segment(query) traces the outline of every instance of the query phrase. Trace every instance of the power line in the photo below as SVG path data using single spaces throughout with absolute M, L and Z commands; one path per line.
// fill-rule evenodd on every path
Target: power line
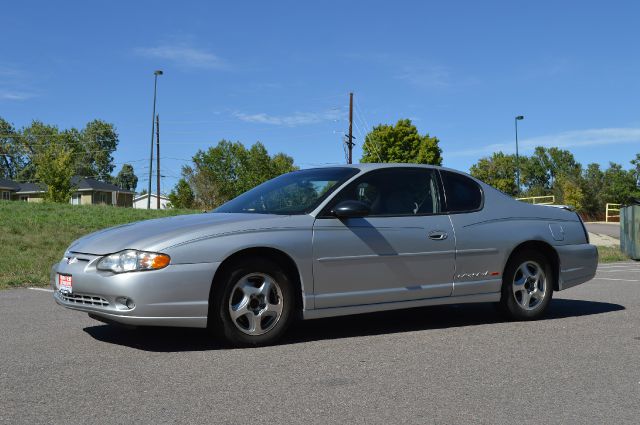
M 370 139 L 372 143 L 372 149 L 376 145 L 374 150 L 378 158 L 379 162 L 383 162 L 381 155 L 381 148 L 379 144 L 379 140 L 375 137 L 371 137 Z M 364 124 L 366 129 L 372 128 L 370 127 L 362 109 L 356 101 L 356 115 L 359 115 L 361 120 Z M 364 145 L 364 139 L 363 141 L 363 147 Z

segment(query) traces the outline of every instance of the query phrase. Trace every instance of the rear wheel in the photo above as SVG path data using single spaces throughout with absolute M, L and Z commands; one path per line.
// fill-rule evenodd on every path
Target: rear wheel
M 509 262 L 503 276 L 502 294 L 499 308 L 511 318 L 517 320 L 534 320 L 540 318 L 547 309 L 552 297 L 554 282 L 553 271 L 547 257 L 537 251 L 523 251 L 516 254 Z
M 294 293 L 291 281 L 278 264 L 266 259 L 253 257 L 237 261 L 223 272 L 221 279 L 217 281 L 209 311 L 210 325 L 216 333 L 235 346 L 256 346 L 273 344 L 284 334 L 291 320 L 294 304 Z

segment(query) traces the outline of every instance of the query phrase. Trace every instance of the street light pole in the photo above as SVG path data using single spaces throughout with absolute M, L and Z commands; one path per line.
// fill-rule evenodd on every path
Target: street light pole
M 151 143 L 149 169 L 148 195 L 147 205 L 147 209 L 150 209 L 153 169 L 153 155 L 154 135 L 156 114 L 155 111 L 156 111 L 157 79 L 159 75 L 163 75 L 163 71 L 157 69 L 154 73 L 154 86 L 153 109 L 152 122 L 151 139 Z
M 521 193 L 520 192 L 521 185 L 520 184 L 520 170 L 519 159 L 518 136 L 518 121 L 524 119 L 524 115 L 520 115 L 515 117 L 515 129 L 516 151 L 516 170 L 517 190 L 517 194 Z

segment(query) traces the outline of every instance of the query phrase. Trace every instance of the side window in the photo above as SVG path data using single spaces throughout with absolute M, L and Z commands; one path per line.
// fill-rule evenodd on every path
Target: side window
M 330 204 L 327 211 L 340 202 L 347 200 L 356 200 L 366 203 L 371 209 L 370 216 L 403 216 L 433 214 L 441 212 L 439 191 L 434 169 L 400 168 L 394 169 L 384 169 L 370 172 L 361 177 L 342 190 Z
M 448 212 L 466 212 L 480 210 L 482 203 L 482 191 L 480 187 L 475 181 L 465 176 L 460 174 L 442 170 L 441 172 L 446 198 Z

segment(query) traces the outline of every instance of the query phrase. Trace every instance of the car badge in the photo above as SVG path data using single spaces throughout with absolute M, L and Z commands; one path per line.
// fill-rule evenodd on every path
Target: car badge
M 73 264 L 78 262 L 78 258 L 76 257 L 69 257 L 67 258 L 66 259 L 66 264 Z

